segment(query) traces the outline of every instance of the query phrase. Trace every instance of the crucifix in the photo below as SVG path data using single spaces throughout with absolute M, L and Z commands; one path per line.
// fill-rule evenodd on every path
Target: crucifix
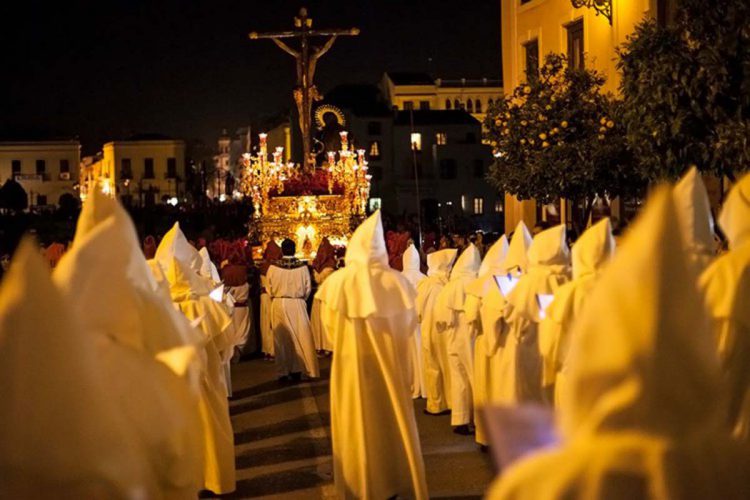
M 321 98 L 313 82 L 317 62 L 332 46 L 338 36 L 355 36 L 359 34 L 359 28 L 312 30 L 313 19 L 307 15 L 307 9 L 303 7 L 294 19 L 294 30 L 290 31 L 259 33 L 253 31 L 249 35 L 249 39 L 270 39 L 280 48 L 295 58 L 296 62 L 297 84 L 294 90 L 294 98 L 297 106 L 299 117 L 299 125 L 302 137 L 303 147 L 303 169 L 314 166 L 314 157 L 311 152 L 311 114 L 313 101 Z M 285 38 L 299 38 L 299 50 L 295 50 L 284 42 Z M 311 45 L 311 37 L 329 37 L 321 47 Z

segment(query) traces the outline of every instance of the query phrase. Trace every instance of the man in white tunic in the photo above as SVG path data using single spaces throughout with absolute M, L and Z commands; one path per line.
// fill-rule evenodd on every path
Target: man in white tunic
M 312 263 L 313 273 L 313 277 L 318 288 L 322 285 L 325 280 L 335 271 L 337 263 L 335 253 L 335 249 L 328 239 L 324 237 L 321 242 L 317 251 L 315 258 Z M 320 354 L 327 354 L 332 352 L 331 340 L 324 327 L 321 316 L 320 300 L 314 299 L 311 311 L 311 324 L 316 351 Z
M 264 251 L 262 264 L 260 264 L 260 284 L 261 288 L 260 301 L 260 315 L 259 313 L 262 348 L 266 360 L 272 360 L 275 355 L 273 330 L 271 324 L 271 300 L 269 292 L 269 287 L 267 275 L 268 270 L 273 263 L 281 260 L 283 256 L 280 248 L 274 240 L 269 240 Z
M 717 259 L 701 276 L 699 283 L 709 309 L 714 337 L 723 366 L 724 375 L 730 391 L 728 420 L 737 437 L 746 442 L 750 440 L 750 175 L 745 174 L 732 189 L 727 197 L 718 219 L 719 225 L 729 241 L 729 251 Z
M 428 498 L 422 455 L 413 407 L 403 367 L 407 361 L 409 340 L 416 325 L 416 317 L 413 288 L 400 273 L 389 267 L 379 210 L 359 226 L 350 239 L 346 255 L 346 266 L 329 277 L 318 292 L 322 305 L 325 324 L 331 331 L 334 343 L 334 354 L 331 375 L 331 422 L 335 487 L 338 498 L 385 499 L 394 497 L 424 499 Z
M 282 242 L 283 260 L 271 265 L 267 274 L 271 304 L 271 319 L 278 376 L 283 379 L 291 378 L 299 381 L 302 373 L 314 379 L 320 375 L 306 302 L 311 292 L 310 273 L 305 264 L 295 259 L 296 247 L 292 240 L 287 239 Z
M 23 239 L 0 286 L 0 439 L 0 498 L 93 498 L 132 499 L 160 495 L 146 453 L 113 397 L 102 374 L 105 370 L 96 345 L 81 325 L 70 304 L 51 282 L 49 268 L 32 239 Z
M 507 333 L 497 376 L 499 388 L 498 394 L 505 404 L 528 401 L 542 402 L 541 373 L 542 366 L 538 340 L 538 327 L 543 315 L 539 296 L 552 294 L 570 278 L 570 255 L 566 240 L 565 225 L 559 225 L 541 232 L 535 236 L 528 253 L 528 272 L 522 276 L 507 298 L 504 314 L 504 320 L 507 325 Z
M 714 235 L 714 221 L 706 188 L 702 178 L 696 167 L 692 167 L 673 188 L 673 194 L 677 208 L 677 220 L 692 263 L 697 266 L 698 272 L 704 271 L 716 256 L 716 241 Z
M 482 446 L 487 446 L 487 442 L 481 420 L 477 414 L 478 409 L 486 403 L 489 383 L 489 360 L 486 347 L 487 343 L 483 333 L 481 319 L 481 307 L 482 299 L 489 289 L 496 286 L 494 275 L 502 273 L 502 264 L 505 259 L 508 248 L 507 236 L 502 235 L 488 250 L 479 269 L 478 277 L 466 287 L 466 298 L 464 308 L 466 319 L 475 331 L 473 374 L 473 383 L 472 387 L 474 415 L 474 421 L 476 429 L 475 441 Z
M 451 405 L 450 397 L 451 391 L 450 371 L 448 357 L 447 335 L 437 331 L 434 318 L 435 305 L 438 296 L 448 281 L 452 264 L 456 257 L 458 251 L 454 249 L 447 249 L 427 254 L 428 277 L 420 282 L 417 289 L 417 313 L 422 335 L 424 382 L 427 400 L 425 414 L 432 415 L 440 415 L 450 411 Z
M 561 408 L 562 431 L 565 441 L 561 448 L 533 453 L 506 471 L 488 492 L 489 499 L 719 499 L 744 499 L 750 492 L 747 450 L 732 442 L 727 429 L 722 426 L 724 393 L 720 381 L 718 358 L 713 351 L 707 320 L 676 222 L 676 211 L 668 187 L 657 190 L 589 297 L 572 335 L 570 384 L 572 405 Z
M 614 255 L 615 243 L 609 218 L 605 218 L 586 230 L 572 247 L 572 267 L 573 279 L 556 290 L 552 301 L 539 327 L 539 345 L 543 360 L 542 377 L 542 385 L 545 390 L 545 397 L 554 400 L 554 406 L 559 410 L 567 393 L 567 374 L 570 370 L 568 356 L 571 340 L 571 330 L 585 302 L 594 288 L 601 273 Z
M 410 342 L 410 358 L 407 371 L 410 382 L 410 386 L 412 398 L 426 397 L 424 386 L 424 382 L 422 362 L 422 345 L 420 328 L 418 325 Z M 427 277 L 420 270 L 421 264 L 420 255 L 414 244 L 410 244 L 402 256 L 403 264 L 403 269 L 402 273 L 407 280 L 413 285 L 416 292 L 419 283 Z
M 466 435 L 473 433 L 473 399 L 472 390 L 473 368 L 473 347 L 476 330 L 466 316 L 464 310 L 466 296 L 465 287 L 476 278 L 481 262 L 481 257 L 476 247 L 471 243 L 461 254 L 452 268 L 449 281 L 437 297 L 435 309 L 435 322 L 439 335 L 446 335 L 448 340 L 449 365 L 451 382 L 451 423 L 456 433 Z

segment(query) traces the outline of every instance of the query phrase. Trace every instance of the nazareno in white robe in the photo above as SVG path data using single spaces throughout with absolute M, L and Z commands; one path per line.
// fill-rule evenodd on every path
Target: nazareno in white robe
M 709 312 L 715 341 L 729 390 L 729 407 L 728 424 L 733 430 L 736 437 L 746 443 L 750 442 L 750 175 L 744 175 L 732 189 L 726 199 L 718 219 L 720 225 L 729 242 L 729 251 L 715 260 L 702 274 L 699 281 Z
M 506 471 L 487 493 L 489 499 L 549 499 L 556 498 L 747 499 L 750 488 L 748 451 L 732 440 L 723 424 L 724 395 L 717 356 L 713 351 L 706 315 L 695 286 L 696 279 L 676 226 L 676 211 L 667 187 L 656 191 L 589 296 L 572 334 L 570 379 L 571 405 L 561 408 L 562 432 L 565 440 L 561 448 L 533 452 Z
M 412 398 L 426 397 L 426 393 L 424 387 L 423 365 L 422 361 L 423 355 L 422 351 L 421 330 L 418 324 L 410 341 L 410 354 L 407 372 Z M 410 282 L 416 291 L 419 283 L 427 277 L 420 271 L 421 263 L 419 252 L 412 243 L 405 251 L 402 257 L 403 269 L 402 273 L 406 279 Z
M 271 301 L 270 295 L 268 292 L 269 287 L 267 275 L 261 274 L 260 279 L 261 288 L 260 301 L 260 328 L 262 352 L 273 357 L 275 353 L 273 335 L 271 324 L 271 315 L 270 311 Z
M 330 336 L 325 330 L 321 315 L 321 307 L 319 299 L 313 299 L 310 318 L 314 342 L 316 350 L 332 351 L 332 342 Z M 314 277 L 318 287 L 334 272 L 334 268 L 326 267 L 319 273 L 314 270 Z
M 163 296 L 156 294 L 130 218 L 117 201 L 96 192 L 85 202 L 73 244 L 54 271 L 53 278 L 64 294 L 70 298 L 84 329 L 91 334 L 91 341 L 97 345 L 105 368 L 103 375 L 122 412 L 149 453 L 149 461 L 164 495 L 178 497 L 195 495 L 201 488 L 202 458 L 201 430 L 197 389 L 185 375 L 195 351 L 195 346 L 182 344 L 181 334 L 170 322 Z M 160 361 L 166 357 L 178 358 L 164 351 L 181 348 L 190 350 L 192 354 L 184 359 L 181 367 Z
M 545 295 L 554 294 L 555 290 L 570 279 L 570 255 L 566 240 L 566 230 L 564 224 L 543 231 L 535 236 L 528 253 L 528 272 L 523 275 L 507 298 L 504 313 L 504 320 L 507 325 L 507 334 L 498 367 L 498 399 L 505 404 L 513 404 L 517 402 L 543 402 L 541 381 L 542 371 L 542 363 L 538 340 L 538 326 L 542 318 L 537 295 Z
M 673 188 L 673 194 L 677 208 L 677 220 L 689 257 L 690 262 L 697 267 L 699 273 L 706 269 L 716 255 L 716 242 L 714 230 L 714 220 L 706 187 L 701 176 L 696 167 L 692 167 L 688 171 Z
M 319 376 L 319 370 L 306 301 L 311 291 L 310 273 L 307 267 L 303 265 L 292 269 L 283 268 L 272 265 L 267 272 L 271 302 L 270 310 L 275 349 L 276 365 L 279 376 L 286 376 L 295 373 L 304 373 L 308 376 L 315 378 Z
M 494 274 L 501 272 L 500 266 L 505 259 L 508 248 L 507 238 L 504 234 L 490 247 L 482 261 L 477 278 L 466 286 L 466 295 L 464 309 L 466 319 L 476 332 L 474 347 L 472 393 L 473 397 L 474 421 L 476 427 L 475 441 L 481 445 L 487 445 L 482 420 L 477 413 L 480 408 L 485 405 L 488 397 L 489 358 L 487 355 L 486 342 L 483 336 L 481 317 L 481 309 L 482 299 L 488 289 L 495 286 Z
M 473 395 L 472 391 L 473 373 L 474 340 L 477 333 L 476 324 L 468 319 L 464 310 L 466 296 L 465 289 L 476 278 L 481 262 L 480 253 L 472 243 L 461 254 L 452 268 L 449 281 L 437 297 L 434 315 L 437 331 L 446 336 L 448 341 L 449 368 L 451 373 L 451 426 L 467 425 L 473 422 Z
M 49 267 L 44 261 L 35 242 L 26 237 L 20 244 L 0 287 L 0 438 L 0 498 L 99 498 L 130 499 L 161 495 L 145 449 L 124 416 L 103 375 L 105 368 L 96 345 L 80 324 L 72 306 L 51 282 Z
M 407 362 L 409 338 L 416 324 L 413 288 L 400 273 L 389 267 L 379 210 L 360 225 L 349 241 L 346 257 L 346 267 L 337 271 L 327 279 L 317 294 L 322 303 L 324 320 L 333 337 L 335 353 L 332 364 L 331 381 L 331 421 L 334 479 L 337 498 L 362 498 L 383 499 L 394 497 L 428 499 L 421 450 L 413 406 L 402 366 Z
M 458 251 L 452 248 L 427 254 L 428 276 L 420 282 L 417 288 L 417 312 L 422 336 L 424 384 L 427 401 L 426 406 L 427 413 L 438 414 L 451 408 L 451 385 L 448 355 L 448 343 L 447 336 L 437 330 L 434 318 L 434 311 L 437 298 L 443 288 L 447 284 L 452 264 L 456 257 Z

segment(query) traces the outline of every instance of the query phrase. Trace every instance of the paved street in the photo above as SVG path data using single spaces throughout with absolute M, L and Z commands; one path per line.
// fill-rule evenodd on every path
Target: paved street
M 235 433 L 238 491 L 227 498 L 283 498 L 306 499 L 333 497 L 330 433 L 329 392 L 329 360 L 321 360 L 322 376 L 318 381 L 293 384 L 276 382 L 273 364 L 258 359 L 233 366 L 234 396 L 229 404 Z M 488 456 L 478 451 L 472 439 L 452 434 L 448 416 L 430 417 L 423 415 L 424 401 L 417 401 L 415 406 L 431 498 L 479 498 L 492 478 L 492 466 Z

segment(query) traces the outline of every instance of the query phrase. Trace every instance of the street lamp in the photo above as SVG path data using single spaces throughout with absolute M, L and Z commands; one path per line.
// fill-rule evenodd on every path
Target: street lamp
M 578 8 L 585 7 L 594 9 L 597 15 L 601 14 L 609 20 L 609 24 L 612 25 L 612 0 L 571 0 L 573 7 Z

